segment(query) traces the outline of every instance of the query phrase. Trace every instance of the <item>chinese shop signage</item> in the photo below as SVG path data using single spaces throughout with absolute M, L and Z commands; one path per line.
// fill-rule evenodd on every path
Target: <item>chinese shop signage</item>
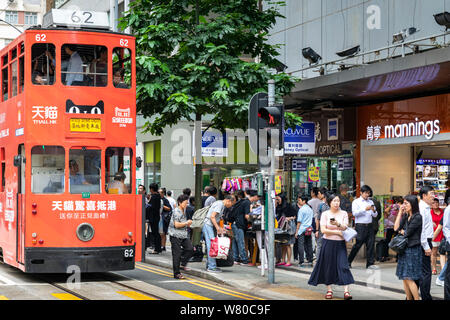
M 415 118 L 415 122 L 393 125 L 387 125 L 383 128 L 379 125 L 375 126 L 367 126 L 367 132 L 366 139 L 369 141 L 376 141 L 380 139 L 383 135 L 383 131 L 384 129 L 384 138 L 386 139 L 401 138 L 415 136 L 425 136 L 426 140 L 431 140 L 435 135 L 440 133 L 441 129 L 439 120 L 429 121 L 421 121 L 417 118 Z

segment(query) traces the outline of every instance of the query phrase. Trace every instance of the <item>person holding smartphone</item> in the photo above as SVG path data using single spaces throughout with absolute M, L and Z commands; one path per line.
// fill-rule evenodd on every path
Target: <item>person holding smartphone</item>
M 320 224 L 320 229 L 324 236 L 321 249 L 315 266 L 308 282 L 309 285 L 317 286 L 319 284 L 323 284 L 327 286 L 327 292 L 325 296 L 326 299 L 333 299 L 332 285 L 344 285 L 344 299 L 348 300 L 352 299 L 349 289 L 349 285 L 354 283 L 354 279 L 349 268 L 347 257 L 346 243 L 344 239 L 342 231 L 346 230 L 348 225 L 348 213 L 340 209 L 340 199 L 338 195 L 334 194 L 329 194 L 326 199 L 330 209 L 322 213 Z
M 352 212 L 355 219 L 355 230 L 357 231 L 356 242 L 353 246 L 348 258 L 348 260 L 350 267 L 356 255 L 364 243 L 366 244 L 367 252 L 367 257 L 366 268 L 372 269 L 376 269 L 375 263 L 374 246 L 374 230 L 372 224 L 372 220 L 377 217 L 378 213 L 376 209 L 373 201 L 369 199 L 373 193 L 371 188 L 366 185 L 362 186 L 360 191 L 361 195 L 358 199 L 354 200 L 352 204 Z

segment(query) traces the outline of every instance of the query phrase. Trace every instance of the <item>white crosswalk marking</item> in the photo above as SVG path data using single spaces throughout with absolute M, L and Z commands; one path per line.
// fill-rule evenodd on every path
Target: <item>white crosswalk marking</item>
M 18 284 L 8 278 L 0 274 L 0 285 L 16 285 Z

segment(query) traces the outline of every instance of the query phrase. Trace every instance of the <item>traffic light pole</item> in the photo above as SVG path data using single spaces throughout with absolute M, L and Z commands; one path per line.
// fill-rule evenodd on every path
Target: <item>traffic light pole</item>
M 275 266 L 274 243 L 274 208 L 273 204 L 274 182 L 274 165 L 275 161 L 274 152 L 274 145 L 267 149 L 270 154 L 270 166 L 267 197 L 268 201 L 268 231 L 268 243 L 266 246 L 267 250 L 268 262 L 268 281 L 271 285 L 275 283 L 275 277 L 274 273 Z M 275 104 L 275 81 L 272 79 L 268 81 L 268 106 L 270 107 Z M 260 266 L 263 268 L 265 266 Z

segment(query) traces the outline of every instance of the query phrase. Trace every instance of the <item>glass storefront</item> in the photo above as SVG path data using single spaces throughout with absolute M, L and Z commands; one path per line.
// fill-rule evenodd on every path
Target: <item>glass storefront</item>
M 309 196 L 313 187 L 324 187 L 335 192 L 339 192 L 339 188 L 341 184 L 347 184 L 350 196 L 353 192 L 354 181 L 353 156 L 344 156 L 342 157 L 329 157 L 321 158 L 317 157 L 303 158 L 299 158 L 303 165 L 293 166 L 293 168 L 298 170 L 292 171 L 292 199 L 296 199 L 299 194 L 305 194 Z M 313 176 L 314 169 L 315 167 L 317 175 Z
M 160 140 L 156 141 L 150 142 L 145 143 L 145 163 L 144 170 L 145 178 L 144 185 L 148 191 L 150 183 L 157 183 L 159 186 L 161 183 L 161 141 Z

